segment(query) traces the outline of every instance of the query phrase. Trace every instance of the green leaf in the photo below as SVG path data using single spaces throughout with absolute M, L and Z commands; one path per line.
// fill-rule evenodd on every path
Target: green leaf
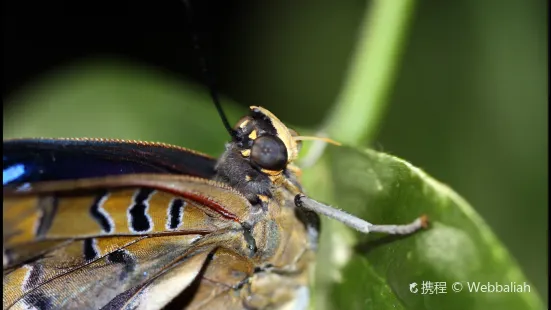
M 322 227 L 322 243 L 319 256 L 323 267 L 318 270 L 319 281 L 315 289 L 323 293 L 316 295 L 316 309 L 322 305 L 330 309 L 544 309 L 543 305 L 534 289 L 522 274 L 518 266 L 482 220 L 467 203 L 451 189 L 433 179 L 421 170 L 398 158 L 374 151 L 343 147 L 331 148 L 323 159 L 305 177 L 305 185 L 313 197 L 322 196 L 324 200 L 373 223 L 382 224 L 406 224 L 425 213 L 430 219 L 430 228 L 414 235 L 401 238 L 355 234 L 359 241 L 351 257 L 341 245 L 350 243 L 350 233 L 328 221 L 329 227 Z M 517 286 L 530 285 L 531 292 L 501 293 L 468 292 L 472 283 L 508 285 L 512 282 Z M 429 281 L 445 283 L 447 293 L 421 290 Z M 341 273 L 336 272 L 343 261 L 332 257 L 350 257 Z M 458 281 L 463 288 L 461 292 L 453 292 L 452 284 Z M 409 283 L 418 283 L 418 294 L 410 292 Z M 331 276 L 341 283 L 330 283 Z M 344 238 L 338 237 L 345 232 Z M 327 273 L 328 268 L 333 275 Z

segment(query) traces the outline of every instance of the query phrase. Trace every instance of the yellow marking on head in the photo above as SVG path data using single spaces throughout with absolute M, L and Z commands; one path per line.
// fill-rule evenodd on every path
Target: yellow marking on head
M 240 128 L 244 128 L 250 121 L 250 119 L 246 119 L 240 123 L 239 126 Z
M 263 202 L 267 202 L 269 199 L 267 196 L 263 195 L 257 195 L 258 198 Z
M 277 176 L 281 174 L 283 172 L 279 170 L 271 170 L 265 169 L 261 169 L 261 173 L 262 172 L 265 174 L 272 176 Z
M 250 109 L 252 110 L 257 109 L 263 114 L 270 119 L 272 124 L 277 132 L 277 136 L 282 140 L 287 149 L 288 155 L 288 162 L 294 161 L 298 156 L 298 148 L 297 143 L 293 137 L 289 128 L 288 128 L 273 114 L 269 111 L 261 107 L 257 106 L 251 106 Z
M 255 140 L 257 138 L 257 134 L 256 130 L 253 130 L 249 135 L 248 137 L 252 140 Z
M 245 181 L 250 181 L 252 179 L 250 175 L 246 175 L 245 179 L 247 180 Z
M 244 157 L 249 157 L 251 152 L 251 150 L 249 149 L 244 149 L 246 150 L 242 150 L 241 152 Z

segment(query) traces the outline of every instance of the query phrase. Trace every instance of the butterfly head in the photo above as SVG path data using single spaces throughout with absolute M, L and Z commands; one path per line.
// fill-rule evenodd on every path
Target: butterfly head
M 236 142 L 242 156 L 249 161 L 252 166 L 263 173 L 271 176 L 280 175 L 285 168 L 297 158 L 301 143 L 294 138 L 298 136 L 294 130 L 288 128 L 274 115 L 269 111 L 261 107 L 251 106 L 251 113 L 240 120 L 234 128 L 236 135 Z
M 293 162 L 297 159 L 301 146 L 302 140 L 321 140 L 329 143 L 338 144 L 335 141 L 321 137 L 300 136 L 297 132 L 287 127 L 274 115 L 269 111 L 259 106 L 250 106 L 250 114 L 239 120 L 232 130 L 232 141 L 226 145 L 226 150 L 219 159 L 216 168 L 216 179 L 232 186 L 243 194 L 254 204 L 260 201 L 265 202 L 276 196 L 273 191 L 286 190 L 295 195 L 301 192 L 301 188 L 299 180 L 301 171 Z

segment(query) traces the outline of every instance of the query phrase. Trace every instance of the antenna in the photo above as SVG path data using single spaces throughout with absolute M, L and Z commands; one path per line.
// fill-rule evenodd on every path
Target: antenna
M 186 8 L 186 14 L 191 35 L 193 47 L 196 52 L 200 62 L 201 69 L 211 97 L 224 126 L 234 141 L 236 138 L 236 131 L 232 127 L 229 122 L 226 115 L 223 110 L 219 98 L 218 93 L 215 88 L 214 80 L 209 72 L 206 59 L 201 51 L 201 47 L 199 43 L 199 39 L 197 33 L 194 28 L 193 19 L 193 13 L 191 3 L 187 0 L 182 0 Z

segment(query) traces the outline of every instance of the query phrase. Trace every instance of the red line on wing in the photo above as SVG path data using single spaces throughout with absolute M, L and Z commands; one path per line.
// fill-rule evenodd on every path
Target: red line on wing
M 237 222 L 241 222 L 239 218 L 234 214 L 229 211 L 217 202 L 207 198 L 207 197 L 200 195 L 188 192 L 175 191 L 169 189 L 163 188 L 163 190 L 171 192 L 173 194 L 196 201 L 206 206 L 220 214 L 224 217 L 232 220 Z

